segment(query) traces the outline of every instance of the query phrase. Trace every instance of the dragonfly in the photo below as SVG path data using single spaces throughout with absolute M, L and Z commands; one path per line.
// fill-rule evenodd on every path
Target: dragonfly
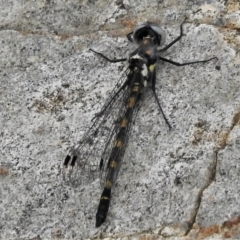
M 158 107 L 169 129 L 173 128 L 172 127 L 165 114 L 161 106 L 160 101 L 156 93 L 156 65 L 159 60 L 178 66 L 182 66 L 200 63 L 205 63 L 217 58 L 215 57 L 205 60 L 196 61 L 181 63 L 162 57 L 160 53 L 164 52 L 180 40 L 183 36 L 183 25 L 187 19 L 186 17 L 180 26 L 180 35 L 174 40 L 164 47 L 162 47 L 165 43 L 166 35 L 164 31 L 158 24 L 150 22 L 146 22 L 137 26 L 134 31 L 127 34 L 127 39 L 132 43 L 138 44 L 136 50 L 131 53 L 128 58 L 114 59 L 110 59 L 104 55 L 92 49 L 89 50 L 109 62 L 114 63 L 128 61 L 128 66 L 108 97 L 100 112 L 95 115 L 89 128 L 75 146 L 70 149 L 63 163 L 64 178 L 81 183 L 88 179 L 94 179 L 95 172 L 99 176 L 102 192 L 96 214 L 96 227 L 100 227 L 106 220 L 111 198 L 111 190 L 117 178 L 127 145 L 131 128 L 139 110 L 141 97 L 144 93 L 144 89 L 151 84 L 151 89 Z

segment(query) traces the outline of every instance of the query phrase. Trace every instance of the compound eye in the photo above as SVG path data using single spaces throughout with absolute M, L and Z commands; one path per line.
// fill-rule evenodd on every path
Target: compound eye
M 133 34 L 133 38 L 136 43 L 139 44 L 141 43 L 142 39 L 148 35 L 152 37 L 153 38 L 156 45 L 161 46 L 165 43 L 166 37 L 166 35 L 163 29 L 158 25 L 154 23 L 146 22 L 136 27 Z
M 164 45 L 166 40 L 166 35 L 163 29 L 158 25 L 154 23 L 150 23 L 150 26 L 151 28 L 160 38 L 161 39 L 160 46 Z

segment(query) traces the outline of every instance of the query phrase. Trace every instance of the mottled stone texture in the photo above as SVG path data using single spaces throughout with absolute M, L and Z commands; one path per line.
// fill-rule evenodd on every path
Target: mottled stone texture
M 123 239 L 240 239 L 239 183 L 240 141 L 240 39 L 239 35 L 240 23 L 240 5 L 238 0 L 225 1 L 217 0 L 202 1 L 172 0 L 157 1 L 123 0 L 62 1 L 58 0 L 28 0 L 16 1 L 0 1 L 0 178 L 0 239 L 84 239 L 96 236 Z M 132 31 L 137 23 L 149 20 L 161 24 L 166 31 L 168 43 L 179 35 L 179 27 L 185 16 L 189 17 L 184 27 L 185 36 L 162 56 L 180 62 L 205 59 L 215 56 L 219 58 L 208 63 L 182 67 L 178 67 L 159 61 L 156 88 L 165 113 L 174 128 L 169 132 L 150 91 L 147 90 L 133 128 L 116 186 L 113 189 L 113 195 L 107 220 L 99 230 L 94 227 L 96 210 L 101 192 L 98 179 L 81 185 L 73 186 L 63 181 L 61 170 L 67 148 L 79 139 L 90 124 L 91 119 L 99 110 L 126 67 L 127 63 L 110 64 L 88 50 L 90 47 L 105 54 L 111 58 L 126 57 L 136 46 L 128 42 L 124 35 Z

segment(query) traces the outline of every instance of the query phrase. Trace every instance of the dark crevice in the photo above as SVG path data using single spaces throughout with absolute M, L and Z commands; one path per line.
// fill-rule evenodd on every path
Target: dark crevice
M 240 123 L 240 112 L 239 112 L 235 114 L 232 121 L 231 130 L 233 130 L 233 129 L 236 125 Z
M 205 189 L 207 189 L 216 178 L 217 167 L 218 159 L 218 152 L 223 149 L 227 146 L 227 140 L 229 137 L 231 132 L 236 125 L 240 124 L 240 112 L 237 112 L 233 117 L 231 126 L 229 131 L 228 131 L 222 135 L 218 141 L 218 148 L 217 146 L 214 152 L 214 156 L 211 168 L 210 168 L 208 181 L 206 183 L 199 192 L 197 196 L 196 205 L 196 207 L 190 220 L 188 224 L 188 229 L 185 234 L 186 235 L 188 235 L 191 230 L 192 230 L 193 226 L 196 221 L 196 218 L 198 214 L 201 204 L 202 200 L 202 196 Z
M 192 217 L 189 222 L 188 225 L 188 229 L 185 234 L 185 236 L 189 234 L 189 233 L 192 229 L 195 222 L 196 222 L 196 218 L 197 216 L 201 205 L 203 193 L 211 184 L 211 183 L 215 181 L 216 177 L 217 168 L 218 156 L 218 150 L 215 150 L 212 164 L 211 168 L 208 175 L 209 175 L 208 180 L 199 192 L 197 196 L 196 205 L 196 206 L 193 213 Z

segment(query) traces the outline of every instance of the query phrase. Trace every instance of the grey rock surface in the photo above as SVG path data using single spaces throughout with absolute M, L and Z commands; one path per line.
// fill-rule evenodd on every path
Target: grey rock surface
M 87 239 L 91 238 L 132 239 L 240 239 L 239 182 L 240 170 L 240 40 L 239 36 L 240 22 L 240 5 L 238 0 L 224 1 L 219 0 L 199 1 L 176 0 L 154 1 L 123 0 L 67 1 L 40 0 L 16 1 L 0 1 L 0 127 L 1 131 L 0 148 L 0 239 Z M 101 228 L 95 229 L 95 215 L 101 193 L 98 180 L 75 187 L 62 179 L 62 164 L 69 147 L 79 140 L 91 123 L 92 118 L 99 110 L 126 67 L 127 63 L 112 64 L 88 51 L 90 47 L 112 58 L 126 57 L 136 46 L 128 42 L 125 35 L 133 30 L 136 24 L 148 20 L 160 24 L 166 32 L 168 44 L 179 35 L 179 27 L 186 15 L 188 19 L 184 27 L 185 36 L 165 53 L 164 57 L 180 62 L 208 59 L 215 55 L 219 59 L 203 64 L 180 67 L 159 61 L 157 79 L 157 92 L 166 115 L 175 129 L 169 132 L 150 91 L 146 92 L 137 118 L 133 127 L 128 146 L 113 194 L 107 219 Z

